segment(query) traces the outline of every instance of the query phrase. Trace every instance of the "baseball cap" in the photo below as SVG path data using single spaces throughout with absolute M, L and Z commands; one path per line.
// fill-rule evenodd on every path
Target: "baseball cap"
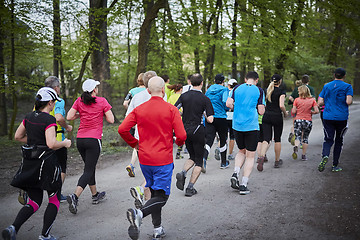
M 279 74 L 275 74 L 271 77 L 271 81 L 277 82 L 281 80 L 282 78 Z
M 221 74 L 217 74 L 215 77 L 215 82 L 220 82 L 220 83 L 224 81 L 225 79 L 224 75 L 220 73 Z
M 55 90 L 49 87 L 44 87 L 40 89 L 39 89 L 36 95 L 37 100 L 45 102 L 54 100 L 61 101 L 58 96 Z
M 346 75 L 346 73 L 345 69 L 341 68 L 337 68 L 334 72 L 334 74 L 338 74 L 341 78 L 342 77 Z
M 86 92 L 92 92 L 95 88 L 96 86 L 100 84 L 100 82 L 98 81 L 96 81 L 92 79 L 87 79 L 87 80 L 83 82 L 82 87 L 83 91 Z
M 228 82 L 229 85 L 234 85 L 232 84 L 236 83 L 238 82 L 234 79 L 230 79 Z

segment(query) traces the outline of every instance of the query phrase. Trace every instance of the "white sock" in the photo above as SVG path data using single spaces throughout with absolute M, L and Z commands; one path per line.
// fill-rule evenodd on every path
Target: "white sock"
M 234 169 L 234 171 L 238 176 L 240 172 L 240 167 L 239 166 L 235 166 Z
M 246 188 L 249 178 L 248 177 L 244 177 L 243 175 L 242 180 L 241 186 L 242 185 L 244 185 Z

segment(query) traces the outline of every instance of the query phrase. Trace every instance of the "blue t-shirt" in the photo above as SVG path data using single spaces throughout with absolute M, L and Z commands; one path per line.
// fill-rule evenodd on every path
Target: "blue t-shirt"
M 226 107 L 226 103 L 228 96 L 228 92 L 229 92 L 228 88 L 225 87 L 219 84 L 214 84 L 209 87 L 205 94 L 210 100 L 213 106 L 214 112 L 214 118 L 227 118 L 227 116 L 226 111 L 229 109 Z
M 347 120 L 349 115 L 348 106 L 346 102 L 346 96 L 353 96 L 353 89 L 351 85 L 341 80 L 333 80 L 325 85 L 322 90 L 319 96 L 324 99 L 325 107 L 323 114 L 323 119 L 330 120 L 342 121 Z
M 234 99 L 234 112 L 232 124 L 233 129 L 237 131 L 245 132 L 250 131 L 259 130 L 259 126 L 257 106 L 260 105 L 265 105 L 264 93 L 262 89 L 254 85 L 244 83 L 235 87 L 233 90 L 232 98 Z
M 146 88 L 144 87 L 135 87 L 137 88 L 132 88 L 129 92 L 133 98 L 137 93 L 144 91 Z
M 61 114 L 66 120 L 65 102 L 63 99 L 59 98 L 62 101 L 57 101 L 55 102 L 55 106 L 52 112 L 50 112 L 50 116 L 51 115 L 55 117 L 56 114 Z M 62 128 L 58 122 L 57 123 L 57 133 L 56 137 L 57 141 L 61 141 L 65 140 L 65 136 L 64 132 L 65 130 L 63 127 Z

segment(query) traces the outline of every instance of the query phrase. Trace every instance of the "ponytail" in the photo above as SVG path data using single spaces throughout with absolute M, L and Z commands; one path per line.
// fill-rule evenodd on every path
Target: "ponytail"
M 269 85 L 267 89 L 266 98 L 270 103 L 271 101 L 271 96 L 274 90 L 274 81 L 272 81 Z
M 180 84 L 175 84 L 173 85 L 168 85 L 167 88 L 174 91 L 174 92 L 178 92 L 182 87 L 182 85 Z
M 81 98 L 82 102 L 86 105 L 90 105 L 94 103 L 96 103 L 96 98 L 92 96 L 90 92 L 85 91 L 85 92 L 82 93 Z

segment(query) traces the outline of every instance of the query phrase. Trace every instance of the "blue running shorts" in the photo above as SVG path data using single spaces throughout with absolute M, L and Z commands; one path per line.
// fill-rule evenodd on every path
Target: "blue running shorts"
M 171 185 L 172 175 L 174 167 L 173 163 L 170 164 L 161 166 L 154 166 L 144 165 L 140 164 L 141 169 L 146 181 L 146 187 L 150 187 L 154 190 L 163 190 L 165 191 L 165 195 L 170 195 L 170 191 Z

